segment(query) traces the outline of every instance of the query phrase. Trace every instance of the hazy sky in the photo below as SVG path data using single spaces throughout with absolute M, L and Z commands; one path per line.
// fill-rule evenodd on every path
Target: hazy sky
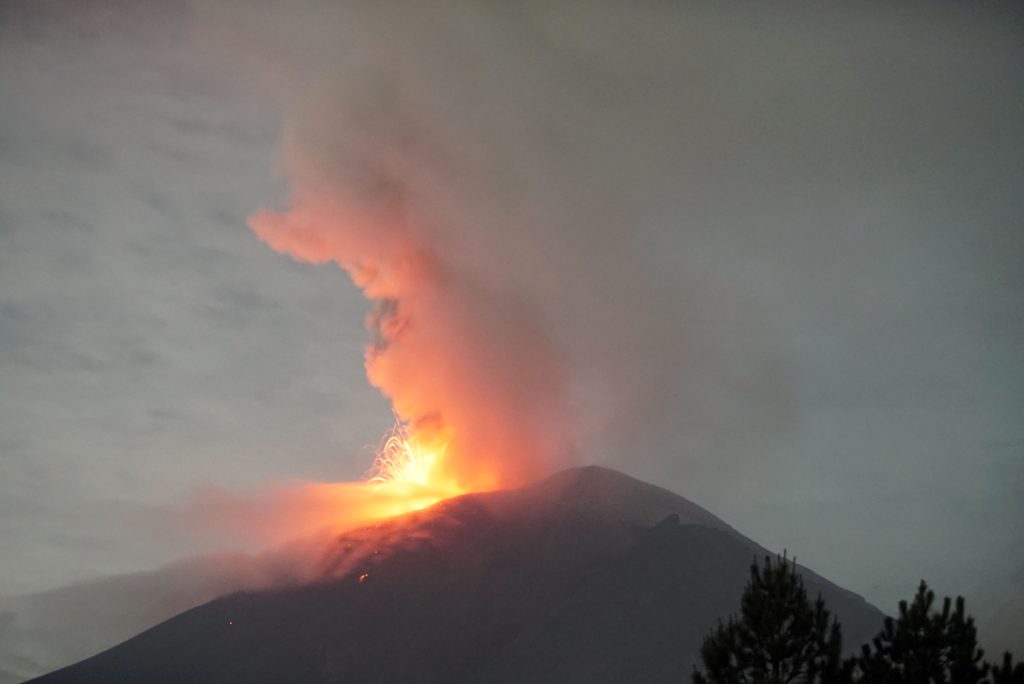
M 809 566 L 888 610 L 924 576 L 942 592 L 962 592 L 983 607 L 987 589 L 1024 570 L 1024 22 L 995 6 L 814 7 L 706 4 L 526 3 L 518 7 L 407 4 L 86 1 L 0 3 L 0 594 L 32 591 L 103 574 L 149 568 L 193 550 L 188 535 L 159 535 L 151 521 L 207 484 L 239 490 L 293 478 L 348 481 L 365 474 L 373 444 L 392 421 L 388 405 L 363 378 L 366 304 L 340 268 L 296 263 L 263 245 L 246 224 L 252 212 L 285 204 L 292 156 L 322 150 L 318 164 L 340 177 L 402 182 L 438 228 L 439 251 L 462 269 L 532 308 L 559 342 L 572 376 L 575 461 L 607 464 L 691 498 L 769 548 L 787 548 Z

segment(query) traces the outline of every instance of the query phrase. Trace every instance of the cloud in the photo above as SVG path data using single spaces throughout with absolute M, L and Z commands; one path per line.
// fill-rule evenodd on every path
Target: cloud
M 63 2 L 4 7 L 0 43 L 0 207 L 0 434 L 4 434 L 0 473 L 0 542 L 8 551 L 0 556 L 0 594 L 38 590 L 104 574 L 148 569 L 195 550 L 195 543 L 179 536 L 160 541 L 133 527 L 127 511 L 168 504 L 188 497 L 195 487 L 212 481 L 233 488 L 255 487 L 275 478 L 349 479 L 367 469 L 365 444 L 373 443 L 390 422 L 386 407 L 363 382 L 360 357 L 362 303 L 340 274 L 313 274 L 266 250 L 246 227 L 247 213 L 280 190 L 270 172 L 278 121 L 258 99 L 236 88 L 189 47 L 185 4 L 129 7 L 94 1 L 68 9 Z

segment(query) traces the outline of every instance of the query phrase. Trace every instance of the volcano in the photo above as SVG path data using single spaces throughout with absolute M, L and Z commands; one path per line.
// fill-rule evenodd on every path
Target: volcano
M 702 638 L 716 623 L 737 611 L 752 560 L 769 552 L 700 507 L 668 491 L 598 466 L 567 470 L 522 488 L 466 495 L 338 537 L 321 558 L 318 582 L 281 589 L 233 593 L 186 611 L 102 653 L 34 680 L 47 683 L 78 682 L 680 682 L 689 680 Z M 862 598 L 801 567 L 809 595 L 821 594 L 843 625 L 845 644 L 852 649 L 875 634 L 884 616 Z

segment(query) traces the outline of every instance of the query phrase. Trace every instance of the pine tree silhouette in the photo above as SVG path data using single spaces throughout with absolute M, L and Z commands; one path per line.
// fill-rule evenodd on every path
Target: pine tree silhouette
M 1003 657 L 1002 664 L 994 664 L 991 666 L 992 684 L 1024 684 L 1024 662 L 1013 663 L 1012 653 L 1006 652 Z
M 796 571 L 795 559 L 789 562 L 784 556 L 773 561 L 766 555 L 763 568 L 755 562 L 751 567 L 751 576 L 742 596 L 740 614 L 714 629 L 704 640 L 700 650 L 705 672 L 694 670 L 693 684 L 838 684 L 849 681 L 851 664 L 842 661 L 841 631 L 838 622 L 831 618 L 820 595 L 813 604 L 809 601 L 801 578 Z
M 977 647 L 976 630 L 972 617 L 966 616 L 963 597 L 957 597 L 954 608 L 949 597 L 945 597 L 941 611 L 933 610 L 935 596 L 923 580 L 911 604 L 901 600 L 897 619 L 886 617 L 882 631 L 871 642 L 863 647 L 860 657 L 854 659 L 860 682 L 867 684 L 975 684 L 985 681 L 989 666 L 982 660 L 984 653 Z

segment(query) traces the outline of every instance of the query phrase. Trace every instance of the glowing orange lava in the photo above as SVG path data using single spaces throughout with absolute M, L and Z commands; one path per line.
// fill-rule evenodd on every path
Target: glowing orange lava
M 396 422 L 378 449 L 367 479 L 349 482 L 301 482 L 288 486 L 271 487 L 253 494 L 239 494 L 211 488 L 201 493 L 191 505 L 187 514 L 191 524 L 213 533 L 257 541 L 264 545 L 279 544 L 324 533 L 337 534 L 386 519 L 426 508 L 444 499 L 487 488 L 488 482 L 479 482 L 456 477 L 457 471 L 450 459 L 451 430 L 431 420 L 420 420 L 414 424 L 396 417 Z
M 450 438 L 450 430 L 431 426 L 414 429 L 410 424 L 396 417 L 396 424 L 388 434 L 376 456 L 369 481 L 375 494 L 387 499 L 395 515 L 424 508 L 444 499 L 467 492 L 445 470 L 444 458 Z

